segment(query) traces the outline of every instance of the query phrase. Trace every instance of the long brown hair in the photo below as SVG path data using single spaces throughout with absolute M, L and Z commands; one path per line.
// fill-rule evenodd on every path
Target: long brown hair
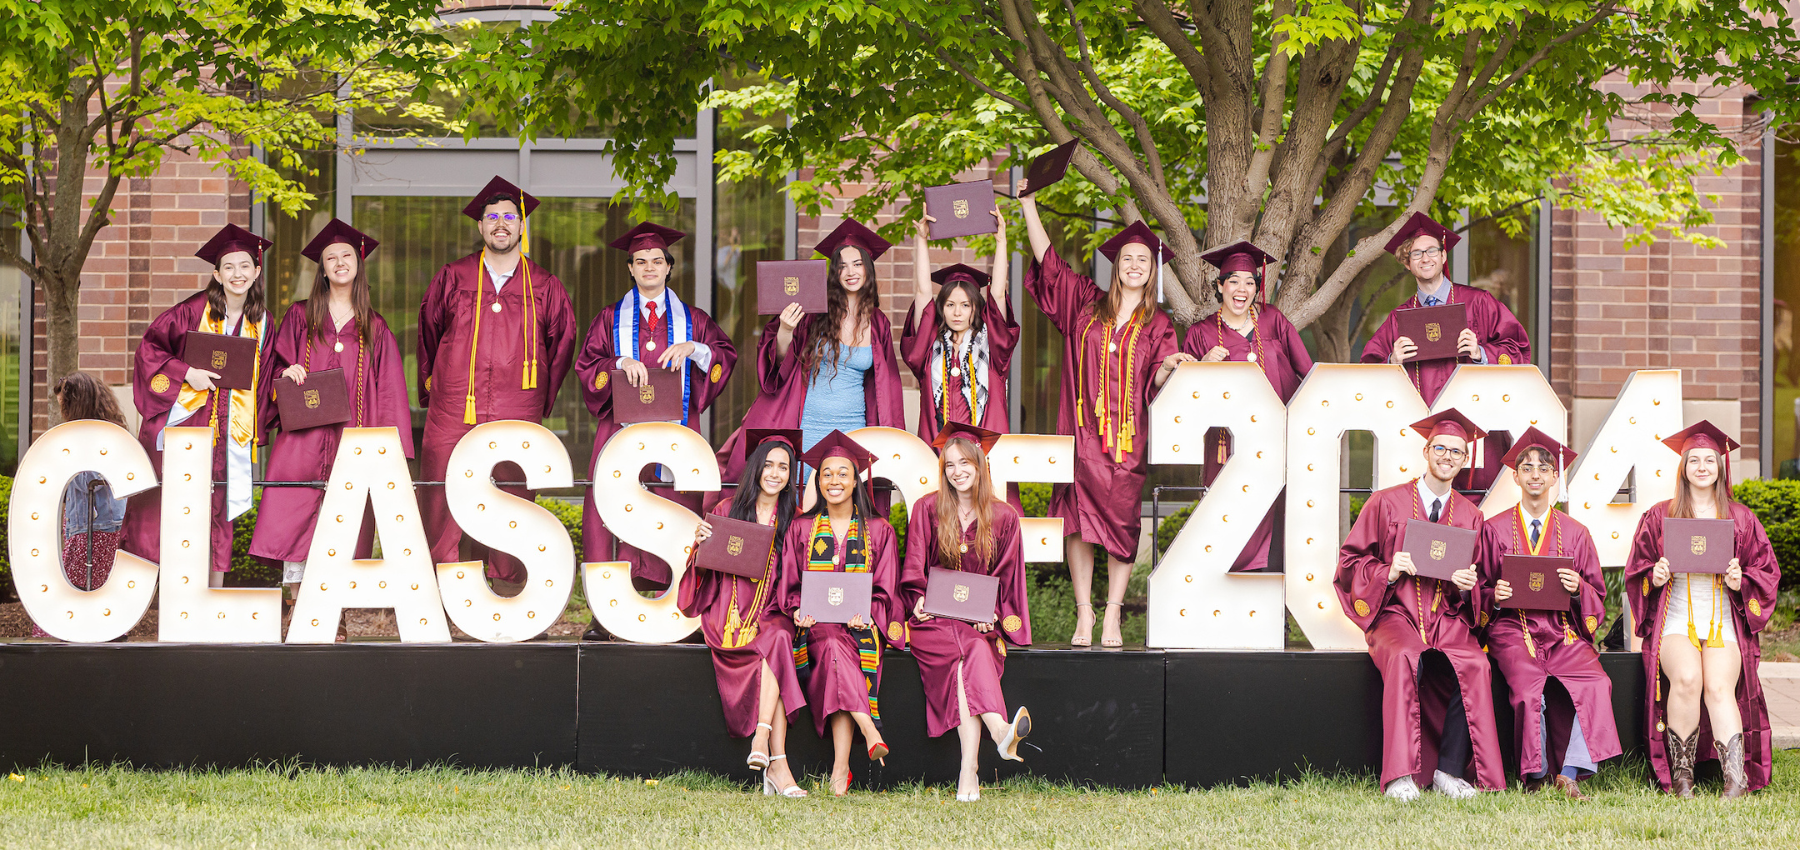
M 1119 264 L 1115 262 L 1112 266 L 1111 282 L 1107 291 L 1103 296 L 1092 303 L 1092 315 L 1100 321 L 1110 326 L 1115 324 L 1115 320 L 1124 297 Z M 1132 318 L 1141 324 L 1147 325 L 1160 310 L 1160 306 L 1157 301 L 1154 282 L 1146 281 L 1144 294 Z M 1153 267 L 1159 260 L 1152 251 Z
M 1729 506 L 1733 500 L 1731 494 L 1731 485 L 1724 455 L 1710 448 L 1698 448 L 1683 454 L 1681 460 L 1681 467 L 1678 471 L 1676 494 L 1670 506 L 1668 516 L 1675 518 L 1694 518 L 1692 486 L 1685 472 L 1687 457 L 1693 451 L 1714 451 L 1719 461 L 1719 475 L 1713 487 L 1717 518 L 1730 518 Z
M 973 335 L 983 329 L 985 304 L 982 288 L 970 279 L 958 277 L 942 285 L 934 300 L 939 320 L 947 330 L 948 326 L 943 317 L 948 298 L 958 290 L 965 292 L 970 301 L 972 313 L 969 333 Z
M 252 323 L 261 322 L 266 308 L 266 291 L 263 266 L 259 261 L 257 268 L 257 275 L 246 293 L 243 311 L 243 320 Z M 223 322 L 227 314 L 225 289 L 217 274 L 209 277 L 206 292 L 210 317 L 214 320 Z M 215 264 L 215 273 L 221 265 Z M 226 329 L 227 333 L 232 329 Z
M 871 327 L 880 299 L 874 267 L 874 257 L 860 246 L 851 245 L 838 247 L 830 258 L 828 277 L 828 308 L 824 314 L 814 314 L 808 325 L 809 340 L 801 358 L 801 365 L 809 382 L 815 377 L 821 364 L 828 361 L 832 364 L 834 377 L 842 354 L 840 330 L 849 309 L 849 292 L 842 287 L 841 278 L 843 270 L 842 255 L 843 247 L 853 248 L 864 262 L 864 284 L 858 294 L 858 311 L 856 326 L 859 332 L 865 326 Z
M 125 421 L 116 397 L 112 390 L 97 377 L 87 372 L 75 372 L 58 380 L 52 391 L 57 400 L 63 421 L 90 420 L 104 420 L 124 428 Z
M 976 443 L 963 436 L 955 436 L 946 441 L 941 458 L 953 447 L 976 466 L 976 478 L 973 495 L 976 519 L 975 532 L 975 549 L 982 563 L 991 564 L 993 552 L 993 505 L 995 501 L 987 458 Z M 936 538 L 935 544 L 941 560 L 953 569 L 961 569 L 961 541 L 962 525 L 957 512 L 958 494 L 947 475 L 940 474 L 940 485 L 935 506 Z
M 319 337 L 331 320 L 329 305 L 331 286 L 321 262 L 318 266 L 313 286 L 306 303 L 305 314 L 308 333 L 313 338 Z M 365 345 L 369 342 L 370 318 L 373 313 L 371 296 L 367 275 L 367 259 L 358 256 L 355 276 L 351 285 L 351 298 L 359 341 Z

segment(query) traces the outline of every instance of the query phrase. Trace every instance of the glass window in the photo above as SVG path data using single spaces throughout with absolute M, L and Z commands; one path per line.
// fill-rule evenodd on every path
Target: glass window
M 1013 306 L 1020 328 L 1018 371 L 1011 378 L 1018 384 L 1021 401 L 1021 420 L 1013 425 L 1015 433 L 1056 434 L 1064 343 L 1062 335 L 1039 308 L 1029 293 L 1021 292 L 1021 297 L 1014 299 Z M 1057 254 L 1078 271 L 1092 274 L 1092 256 L 1082 245 L 1091 222 L 1056 215 L 1040 208 L 1045 229 Z M 1029 241 L 1020 240 L 1020 251 L 1024 269 L 1029 269 L 1033 260 Z
M 760 390 L 754 360 L 763 329 L 772 317 L 756 313 L 755 270 L 757 262 L 785 259 L 785 198 L 781 181 L 761 178 L 737 182 L 718 182 L 715 189 L 714 212 L 713 317 L 738 348 L 739 361 L 723 393 L 718 396 L 711 409 L 714 443 L 721 444 L 735 430 Z M 715 126 L 715 146 L 718 151 L 742 151 L 752 147 L 746 136 L 757 128 L 787 121 L 784 115 L 763 116 L 719 110 Z M 754 79 L 718 81 L 719 87 L 733 89 L 761 82 Z
M 289 215 L 272 203 L 265 206 L 265 237 L 274 242 L 264 270 L 269 302 L 278 320 L 290 304 L 307 298 L 317 274 L 317 265 L 301 256 L 302 250 L 334 216 L 337 157 L 330 151 L 300 153 L 300 168 L 273 161 L 270 165 L 285 178 L 299 182 L 316 198 L 310 209 Z
M 27 425 L 28 412 L 21 411 L 20 380 L 23 367 L 20 328 L 20 305 L 26 279 L 21 271 L 11 266 L 0 266 L 0 474 L 11 476 L 16 472 L 19 456 L 19 431 Z M 0 223 L 0 238 L 18 238 L 19 231 Z
M 1510 236 L 1492 219 L 1479 222 L 1464 232 L 1465 241 L 1457 247 L 1468 252 L 1468 284 L 1488 292 L 1505 305 L 1524 326 L 1533 344 L 1532 359 L 1534 363 L 1548 355 L 1547 340 L 1542 339 L 1537 325 L 1538 279 L 1536 252 L 1537 214 L 1533 213 L 1518 238 Z
M 1800 477 L 1793 460 L 1800 455 L 1800 440 L 1795 437 L 1800 428 L 1800 349 L 1800 326 L 1796 326 L 1795 311 L 1800 302 L 1800 142 L 1790 141 L 1800 137 L 1800 126 L 1788 126 L 1775 135 L 1773 225 L 1768 237 L 1773 240 L 1774 263 L 1771 271 L 1773 310 L 1769 319 L 1775 357 L 1769 450 L 1776 471 L 1783 477 Z

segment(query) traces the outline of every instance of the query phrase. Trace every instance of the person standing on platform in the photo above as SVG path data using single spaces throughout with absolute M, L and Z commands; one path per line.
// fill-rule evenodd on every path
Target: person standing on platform
M 757 374 L 761 391 L 743 416 L 743 423 L 717 454 L 723 478 L 736 479 L 743 456 L 740 446 L 747 429 L 801 429 L 809 446 L 836 429 L 847 433 L 866 426 L 905 428 L 902 393 L 890 319 L 881 308 L 874 264 L 892 245 L 856 220 L 847 219 L 814 248 L 829 259 L 827 312 L 808 318 L 798 304 L 792 304 L 764 328 L 757 347 Z
M 425 481 L 441 482 L 445 479 L 449 457 L 461 437 L 479 423 L 513 419 L 539 423 L 551 410 L 574 355 L 576 328 L 572 307 L 561 281 L 530 259 L 526 220 L 539 201 L 497 176 L 462 211 L 477 223 L 483 242 L 482 250 L 442 267 L 429 285 L 420 311 L 416 359 L 419 403 L 427 412 L 420 454 L 421 473 Z M 434 563 L 461 561 L 462 530 L 450 514 L 441 485 L 421 487 L 421 511 Z M 501 596 L 516 595 L 525 578 L 523 566 L 513 556 L 494 550 L 487 553 L 487 574 Z M 522 481 L 525 475 L 516 463 L 497 464 L 492 473 L 495 481 Z M 508 493 L 529 500 L 532 494 L 523 487 L 505 487 Z M 486 547 L 474 546 L 478 558 Z
M 901 354 L 920 384 L 918 434 L 927 443 L 934 442 L 940 429 L 953 422 L 976 425 L 997 433 L 1010 433 L 1008 382 L 1013 351 L 1019 339 L 1019 327 L 1008 304 L 1009 273 L 1005 220 L 996 209 L 993 214 L 998 225 L 991 275 L 958 263 L 928 274 L 927 223 L 935 219 L 927 215 L 919 224 L 914 239 L 915 295 L 902 333 Z
M 1505 787 L 1501 753 L 1493 715 L 1490 664 L 1476 636 L 1478 570 L 1473 563 L 1455 572 L 1451 581 L 1420 577 L 1410 555 L 1402 549 L 1409 519 L 1477 530 L 1483 521 L 1478 507 L 1450 486 L 1465 462 L 1471 442 L 1484 434 L 1453 408 L 1411 426 L 1428 440 L 1423 453 L 1427 473 L 1415 480 L 1371 494 L 1342 547 L 1334 584 L 1345 614 L 1365 632 L 1370 652 L 1383 680 L 1383 755 L 1380 779 L 1387 796 L 1404 802 L 1418 799 L 1421 784 L 1456 799 L 1475 797 L 1476 786 L 1493 791 Z
M 886 519 L 875 512 L 868 490 L 857 478 L 868 471 L 876 456 L 839 431 L 832 431 L 802 457 L 814 470 L 815 506 L 791 525 L 782 547 L 782 609 L 798 626 L 793 655 L 820 738 L 829 730 L 835 754 L 829 785 L 834 796 L 844 796 L 852 779 L 849 758 L 854 730 L 862 731 L 870 761 L 883 759 L 890 751 L 880 732 L 879 690 L 884 643 L 905 647 L 904 611 L 898 599 L 898 538 Z M 871 572 L 871 619 L 856 615 L 846 624 L 817 622 L 813 616 L 799 614 L 805 572 Z
M 1606 587 L 1597 551 L 1587 528 L 1553 507 L 1562 471 L 1574 462 L 1576 453 L 1534 428 L 1529 428 L 1503 460 L 1523 494 L 1517 507 L 1484 521 L 1478 550 L 1483 604 L 1477 619 L 1486 625 L 1488 653 L 1505 677 L 1513 707 L 1520 768 L 1526 790 L 1535 792 L 1548 784 L 1574 800 L 1586 800 L 1577 783 L 1595 772 L 1599 763 L 1622 753 L 1613 714 L 1611 680 L 1601 666 L 1593 640 L 1606 614 Z M 1566 611 L 1503 609 L 1495 604 L 1511 599 L 1516 591 L 1501 575 L 1506 555 L 1573 558 L 1573 568 L 1560 568 L 1554 578 L 1571 597 Z M 1566 698 L 1547 689 L 1552 678 L 1559 684 Z
M 937 737 L 956 729 L 962 756 L 957 789 L 958 802 L 979 801 L 978 749 L 984 726 L 1003 759 L 1022 761 L 1016 749 L 1032 728 L 1029 711 L 1021 706 L 1009 722 L 1001 681 L 1008 644 L 1024 648 L 1031 640 L 1019 513 L 994 493 L 986 456 L 1000 434 L 952 421 L 935 436 L 942 471 L 938 492 L 921 498 L 911 507 L 907 540 L 907 554 L 900 584 L 902 609 L 911 613 L 906 644 L 918 663 L 926 698 L 928 736 Z M 923 610 L 929 577 L 933 569 L 959 571 L 997 578 L 999 588 L 993 620 L 975 623 L 933 616 Z
M 91 591 L 104 585 L 114 564 L 127 500 L 114 498 L 111 488 L 100 473 L 88 470 L 76 474 L 64 489 L 61 504 L 62 566 L 68 580 L 75 588 Z M 116 397 L 111 388 L 90 373 L 76 372 L 59 380 L 52 391 L 63 421 L 96 420 L 106 421 L 123 428 L 125 421 Z M 48 634 L 34 622 L 32 629 L 33 638 L 48 638 Z
M 1462 237 L 1422 213 L 1415 213 L 1385 247 L 1414 278 L 1416 291 L 1383 321 L 1365 345 L 1361 362 L 1402 364 L 1428 406 L 1434 404 L 1459 364 L 1490 365 L 1521 365 L 1530 363 L 1531 343 L 1524 327 L 1505 305 L 1487 291 L 1451 282 L 1446 275 L 1450 251 Z M 1415 341 L 1399 335 L 1397 313 L 1402 310 L 1450 304 L 1465 304 L 1468 326 L 1457 335 L 1459 358 L 1418 361 Z M 1482 457 L 1473 459 L 1463 479 L 1464 489 L 1487 489 L 1499 472 L 1499 458 L 1511 445 L 1503 434 L 1490 436 L 1482 445 Z
M 1102 647 L 1122 647 L 1122 604 L 1138 549 L 1141 520 L 1141 492 L 1148 468 L 1147 408 L 1151 398 L 1180 363 L 1195 358 L 1178 350 L 1176 328 L 1157 303 L 1162 264 L 1173 256 L 1143 222 L 1134 222 L 1099 248 L 1114 265 L 1109 289 L 1101 290 L 1092 279 L 1074 271 L 1053 249 L 1025 180 L 1020 182 L 1020 201 L 1034 258 L 1025 276 L 1025 288 L 1065 340 L 1057 433 L 1075 435 L 1076 466 L 1074 483 L 1054 485 L 1047 515 L 1063 519 L 1068 560 L 1076 598 L 1077 622 L 1070 644 L 1089 647 L 1095 619 L 1090 597 L 1096 545 L 1109 556 L 1106 611 L 1102 634 Z
M 750 432 L 744 444 L 751 449 L 734 495 L 715 504 L 710 514 L 775 527 L 774 545 L 760 580 L 697 567 L 691 560 L 678 586 L 677 604 L 684 616 L 700 618 L 703 635 L 711 653 L 729 735 L 752 738 L 748 766 L 764 772 L 763 794 L 795 798 L 808 796 L 798 785 L 787 762 L 786 739 L 791 718 L 808 704 L 796 672 L 793 652 L 795 625 L 781 610 L 780 566 L 790 525 L 799 507 L 796 492 L 799 432 L 793 430 Z M 697 529 L 695 550 L 715 532 L 704 519 Z
M 732 342 L 705 311 L 682 302 L 668 287 L 675 260 L 668 248 L 687 234 L 645 221 L 609 244 L 626 253 L 634 286 L 621 300 L 602 309 L 590 326 L 575 365 L 586 407 L 597 418 L 592 455 L 596 462 L 608 440 L 623 427 L 614 421 L 612 372 L 620 371 L 633 389 L 647 384 L 651 368 L 680 373 L 684 418 L 681 424 L 696 431 L 704 411 L 725 387 L 738 356 Z M 663 590 L 669 585 L 673 570 L 662 559 L 621 543 L 616 557 L 630 562 L 634 586 L 641 590 Z M 594 562 L 614 559 L 614 535 L 601 523 L 591 486 L 584 501 L 583 532 L 585 558 Z M 667 491 L 661 495 L 697 513 L 701 507 L 701 494 Z M 648 467 L 640 472 L 643 481 L 655 481 L 657 467 Z
M 208 427 L 215 433 L 210 470 L 213 482 L 226 481 L 226 486 L 211 488 L 210 586 L 221 587 L 232 562 L 233 520 L 252 507 L 252 470 L 255 448 L 260 442 L 261 407 L 269 402 L 259 391 L 269 332 L 262 264 L 270 241 L 228 223 L 195 254 L 216 267 L 206 288 L 160 314 L 145 331 L 134 356 L 134 400 L 141 418 L 139 440 L 149 454 L 156 475 L 161 479 L 165 429 L 175 427 Z M 250 389 L 220 389 L 213 384 L 221 374 L 180 359 L 189 332 L 253 338 L 256 352 Z M 161 487 L 130 497 L 122 530 L 121 548 L 155 563 L 161 563 Z
M 319 266 L 308 298 L 291 306 L 271 341 L 261 390 L 270 401 L 263 410 L 263 433 L 281 432 L 272 438 L 266 476 L 268 481 L 307 482 L 329 480 L 344 427 L 391 427 L 397 429 L 406 457 L 413 457 L 412 425 L 405 386 L 404 364 L 393 332 L 372 306 L 367 261 L 379 243 L 341 221 L 333 218 L 301 252 Z M 249 549 L 251 555 L 281 562 L 288 607 L 297 598 L 324 494 L 313 487 L 265 487 Z M 276 403 L 276 378 L 284 376 L 304 388 L 310 373 L 332 369 L 342 370 L 350 404 L 348 422 L 296 430 L 284 427 Z M 370 558 L 374 540 L 374 509 L 366 507 L 354 557 Z
M 1732 498 L 1728 454 L 1739 445 L 1708 421 L 1703 421 L 1662 441 L 1681 456 L 1675 499 L 1655 504 L 1641 516 L 1626 569 L 1625 585 L 1638 636 L 1644 640 L 1642 655 L 1646 673 L 1645 707 L 1649 757 L 1661 789 L 1684 799 L 1693 797 L 1695 763 L 1717 757 L 1724 777 L 1722 798 L 1736 798 L 1769 785 L 1772 771 L 1771 724 L 1759 672 L 1760 635 L 1774 612 L 1781 571 L 1763 525 L 1750 509 Z M 1732 556 L 1723 574 L 1675 572 L 1664 548 L 1665 518 L 1729 519 L 1733 525 Z
M 1214 289 L 1221 306 L 1210 319 L 1201 319 L 1188 329 L 1181 347 L 1185 353 L 1204 362 L 1238 361 L 1255 363 L 1284 402 L 1290 400 L 1314 364 L 1299 333 L 1281 311 L 1266 301 L 1265 267 L 1275 258 L 1249 241 L 1241 241 L 1205 254 L 1201 258 L 1219 270 Z M 1282 565 L 1278 554 L 1272 555 L 1272 546 L 1279 548 L 1285 510 L 1285 493 L 1276 500 L 1232 566 L 1232 571 L 1254 571 Z M 1231 453 L 1231 434 L 1224 429 L 1214 428 L 1207 432 L 1203 483 L 1210 488 Z

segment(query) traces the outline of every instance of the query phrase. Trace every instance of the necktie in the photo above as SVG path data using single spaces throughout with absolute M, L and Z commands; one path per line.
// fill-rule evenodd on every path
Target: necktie
M 1425 306 L 1438 306 L 1441 300 L 1434 296 L 1427 296 L 1424 302 Z
M 1534 549 L 1537 547 L 1540 539 L 1541 525 L 1541 521 L 1534 519 L 1531 524 L 1530 539 L 1531 544 Z
M 657 302 L 651 302 L 646 305 L 648 316 L 644 321 L 640 338 L 640 346 L 647 351 L 654 351 L 663 339 L 662 321 L 660 317 Z
M 1429 518 L 1431 522 L 1435 523 L 1439 521 L 1441 503 L 1442 499 L 1434 499 L 1430 511 Z

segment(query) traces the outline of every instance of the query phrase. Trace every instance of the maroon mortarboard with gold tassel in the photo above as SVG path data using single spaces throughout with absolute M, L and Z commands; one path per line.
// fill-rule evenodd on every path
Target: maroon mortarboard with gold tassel
M 1712 449 L 1719 454 L 1725 466 L 1725 471 L 1728 479 L 1730 474 L 1729 456 L 1731 452 L 1739 448 L 1740 444 L 1708 420 L 1703 420 L 1662 440 L 1663 443 L 1682 457 L 1684 462 L 1688 452 L 1700 448 Z
M 251 254 L 259 268 L 263 263 L 265 251 L 274 244 L 269 240 L 255 234 L 235 224 L 227 224 L 196 251 L 195 256 L 217 267 L 225 255 L 239 251 Z
M 1136 243 L 1145 245 L 1155 257 L 1166 263 L 1173 258 L 1173 252 L 1163 244 L 1158 236 L 1142 221 L 1135 221 L 1100 246 L 1099 250 L 1109 261 L 1116 262 L 1120 251 L 1126 245 Z
M 1385 247 L 1387 253 L 1395 253 L 1417 235 L 1430 235 L 1437 239 L 1446 253 L 1460 241 L 1461 237 L 1449 228 L 1437 222 L 1421 212 L 1412 215 Z
M 891 243 L 881 237 L 872 230 L 854 219 L 846 218 L 842 223 L 815 246 L 815 251 L 829 259 L 836 260 L 839 250 L 846 245 L 857 247 L 869 254 L 870 260 L 877 259 L 892 247 Z
M 949 440 L 960 437 L 976 443 L 984 454 L 991 452 L 1002 434 L 985 429 L 966 423 L 951 421 L 939 430 L 931 444 L 940 454 Z
M 990 275 L 962 263 L 957 263 L 934 271 L 930 277 L 932 281 L 941 285 L 946 285 L 955 280 L 967 280 L 979 287 L 986 287 L 991 279 Z
M 800 429 L 779 429 L 747 428 L 740 449 L 740 460 L 747 463 L 750 455 L 765 442 L 773 441 L 785 445 L 790 453 L 790 486 L 798 487 L 801 477 L 797 468 L 801 458 L 800 447 L 805 437 Z
M 380 243 L 341 220 L 333 218 L 318 233 L 301 252 L 303 256 L 317 263 L 321 262 L 324 250 L 333 244 L 343 243 L 356 249 L 359 259 L 366 259 L 378 247 Z
M 1486 437 L 1486 432 L 1481 429 L 1471 420 L 1455 408 L 1450 408 L 1412 424 L 1410 427 L 1429 441 L 1440 435 L 1448 435 L 1457 437 L 1471 443 Z
M 1560 471 L 1572 466 L 1578 454 L 1535 427 L 1530 427 L 1521 435 L 1501 460 L 1503 466 L 1516 469 L 1518 462 L 1527 451 L 1537 448 L 1547 451 Z
M 523 216 L 529 216 L 538 206 L 539 200 L 503 178 L 495 175 L 483 189 L 478 192 L 463 210 L 464 215 L 479 222 L 482 218 L 486 207 L 497 196 L 503 196 L 515 202 Z
M 818 470 L 826 460 L 840 457 L 850 461 L 859 477 L 868 475 L 877 456 L 856 442 L 840 430 L 834 430 L 821 439 L 805 452 L 803 459 L 807 464 Z M 865 482 L 872 502 L 872 481 Z
M 1258 291 L 1264 293 L 1262 301 L 1267 302 L 1265 286 L 1266 266 L 1276 258 L 1250 241 L 1240 241 L 1202 254 L 1202 259 L 1217 269 L 1221 278 L 1239 272 L 1251 272 L 1256 274 Z
M 685 232 L 650 222 L 642 222 L 620 237 L 610 242 L 610 247 L 632 254 L 642 250 L 665 249 L 687 236 Z

